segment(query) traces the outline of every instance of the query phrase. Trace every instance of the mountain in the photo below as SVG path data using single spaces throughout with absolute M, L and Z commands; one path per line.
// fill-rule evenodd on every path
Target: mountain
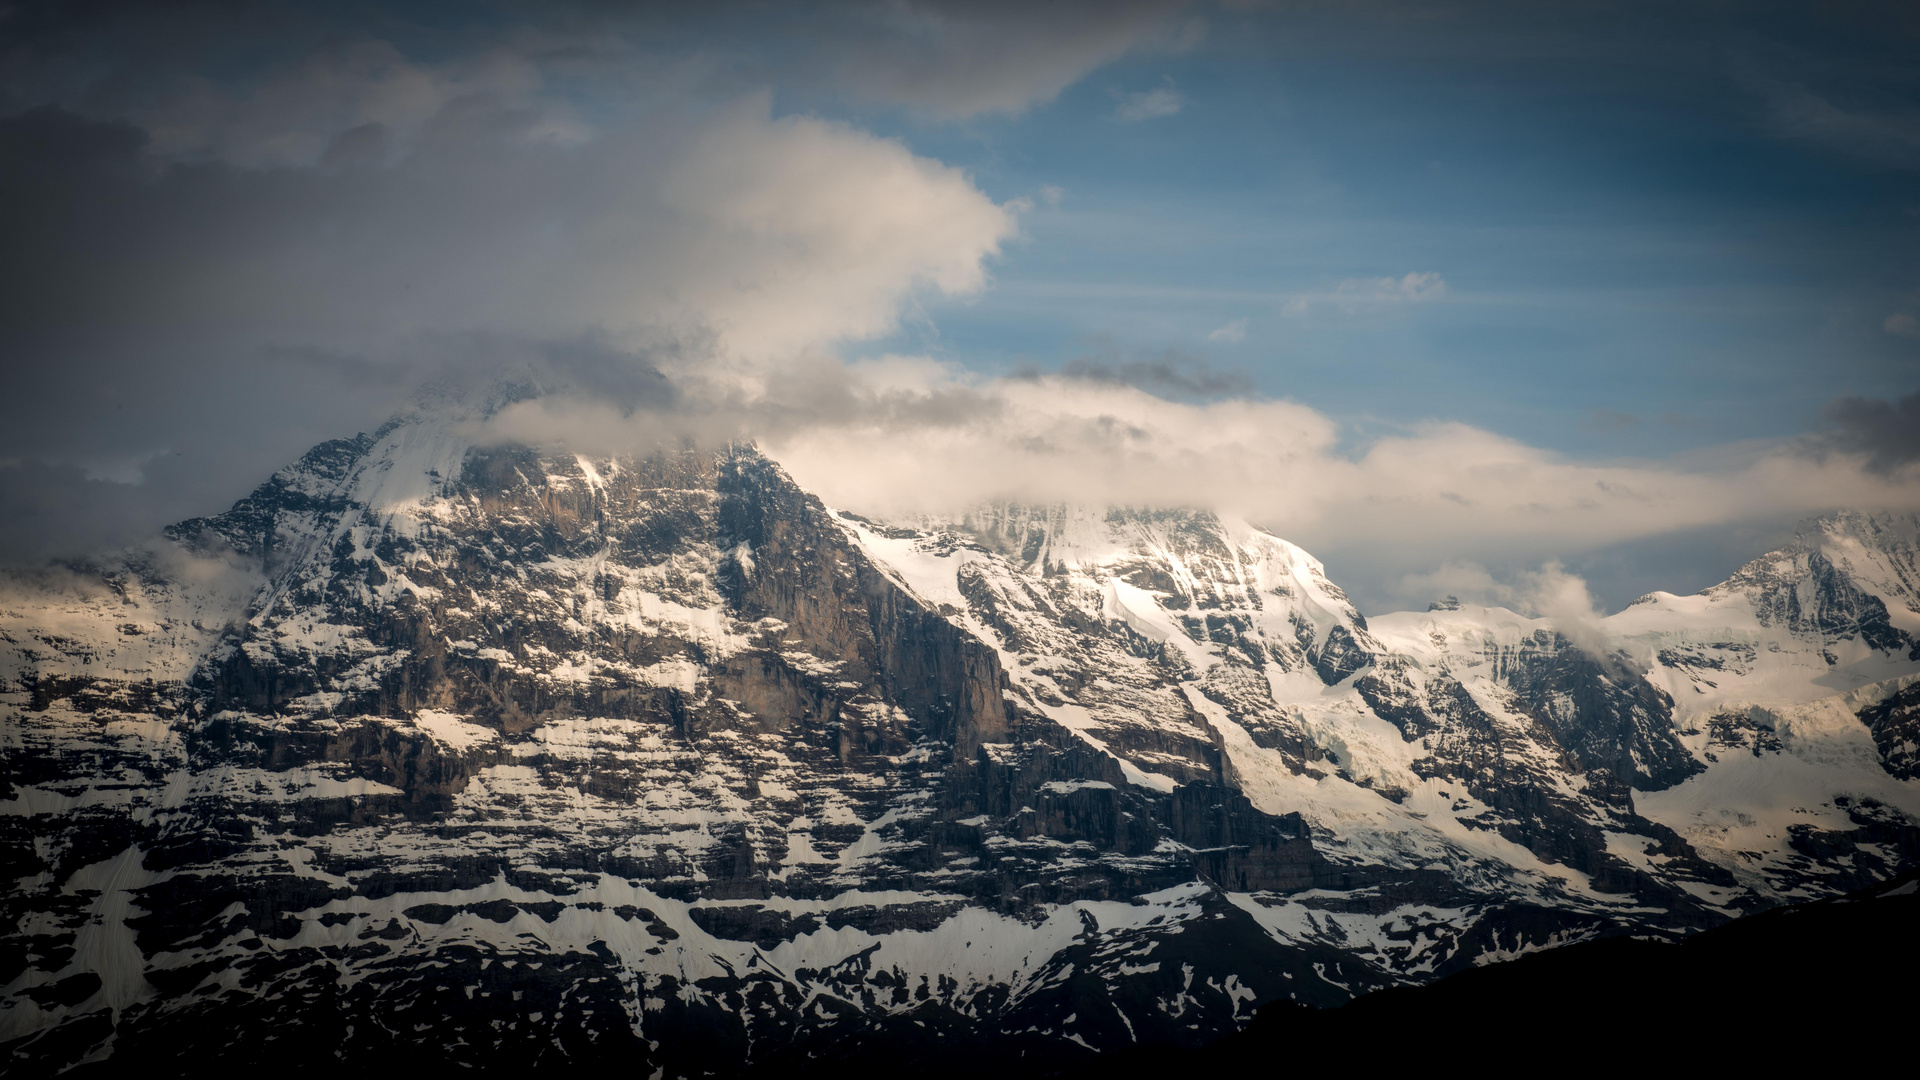
M 1745 914 L 1880 882 L 1920 862 L 1920 578 L 1914 518 L 1839 515 L 1697 597 L 1655 594 L 1594 625 L 1567 626 L 1466 604 L 1364 619 L 1311 555 L 1249 523 L 1192 511 L 998 505 L 946 520 L 876 521 L 828 509 L 751 446 L 609 458 L 473 441 L 473 415 L 445 405 L 315 449 L 222 514 L 173 526 L 165 543 L 110 563 L 15 574 L 0 592 L 0 848 L 11 880 L 0 952 L 0 1043 L 24 1071 L 132 1060 L 165 1075 L 226 1063 L 329 1070 L 421 1064 L 573 1069 L 598 1061 L 664 1076 L 815 1067 L 880 1055 L 903 1068 L 960 1060 L 1058 1064 L 1140 1043 L 1199 1044 L 1239 1029 L 1270 1000 L 1322 1007 L 1570 942 L 1624 934 L 1676 939 Z

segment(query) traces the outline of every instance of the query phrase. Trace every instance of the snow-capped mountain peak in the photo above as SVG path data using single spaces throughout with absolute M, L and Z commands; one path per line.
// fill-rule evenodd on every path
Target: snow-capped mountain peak
M 1920 663 L 1912 654 L 1912 521 L 1837 517 L 1697 597 L 1653 596 L 1574 639 L 1550 621 L 1467 604 L 1365 620 L 1309 553 L 1246 522 L 1196 511 L 993 505 L 951 519 L 879 522 L 828 510 L 750 447 L 588 457 L 564 449 L 474 443 L 468 414 L 436 405 L 359 437 L 322 444 L 223 514 L 179 524 L 155 551 L 84 574 L 15 576 L 0 595 L 12 953 L 0 1038 L 53 1055 L 251 1060 L 296 1043 L 351 1065 L 422 1052 L 459 1061 L 608 1060 L 667 1071 L 830 1057 L 858 1043 L 922 1061 L 982 1038 L 1040 1056 L 1212 1037 L 1277 996 L 1318 1004 L 1599 933 L 1681 934 L 1787 898 L 1832 893 L 1920 861 Z

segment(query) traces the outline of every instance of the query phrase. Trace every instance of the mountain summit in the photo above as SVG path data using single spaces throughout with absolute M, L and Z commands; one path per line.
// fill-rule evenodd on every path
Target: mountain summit
M 961 1052 L 1058 1063 L 1143 1042 L 1197 1043 L 1238 1029 L 1268 1000 L 1324 1005 L 1571 941 L 1622 933 L 1677 938 L 1757 910 L 1870 885 L 1920 862 L 1920 584 L 1913 517 L 1834 516 L 1696 597 L 1654 594 L 1589 628 L 1467 603 L 1364 619 L 1309 553 L 1248 523 L 1193 511 L 998 505 L 943 520 L 875 521 L 827 508 L 751 447 L 608 458 L 470 442 L 461 424 L 427 413 L 315 449 L 221 515 L 177 524 L 160 547 L 106 566 L 13 577 L 0 594 L 7 926 L 0 1043 L 36 1068 L 130 1056 L 166 1074 L 223 1062 L 390 1067 L 396 1061 L 561 1067 L 608 1059 L 663 1076 L 817 1064 L 882 1051 L 907 1064 Z

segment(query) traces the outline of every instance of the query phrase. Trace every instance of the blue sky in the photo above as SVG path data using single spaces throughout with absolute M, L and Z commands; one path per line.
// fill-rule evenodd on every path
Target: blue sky
M 1192 52 L 1116 62 L 1027 113 L 941 128 L 883 116 L 864 119 L 921 151 L 966 167 L 996 198 L 1032 197 L 1023 240 L 1008 247 L 985 294 L 927 308 L 927 321 L 869 349 L 924 349 L 979 369 L 1052 368 L 1086 353 L 1178 354 L 1247 374 L 1261 393 L 1297 398 L 1360 426 L 1455 418 L 1575 455 L 1665 454 L 1742 439 L 1785 437 L 1819 427 L 1821 407 L 1838 395 L 1897 397 L 1920 384 L 1920 340 L 1884 328 L 1920 284 L 1920 159 L 1889 161 L 1859 147 L 1795 136 L 1772 115 L 1764 92 L 1721 68 L 1603 50 L 1549 58 L 1414 44 L 1379 45 L 1364 26 L 1326 29 L 1313 44 L 1290 46 L 1284 20 L 1221 20 Z M 1427 303 L 1330 298 L 1289 314 L 1289 300 L 1410 273 L 1440 274 L 1446 293 Z M 1177 93 L 1178 113 L 1129 122 L 1116 117 L 1130 94 Z M 1038 194 L 1051 185 L 1062 192 L 1057 207 Z M 1719 38 L 1749 36 L 1723 25 Z

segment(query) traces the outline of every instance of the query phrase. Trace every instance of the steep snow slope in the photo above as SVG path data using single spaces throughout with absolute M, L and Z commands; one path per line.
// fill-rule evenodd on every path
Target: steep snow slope
M 884 526 L 856 522 L 862 545 L 910 587 L 997 649 L 1020 701 L 1113 756 L 1133 783 L 1150 787 L 1212 771 L 1266 814 L 1299 813 L 1312 825 L 1317 849 L 1374 886 L 1362 897 L 1307 895 L 1304 903 L 1345 914 L 1326 932 L 1313 911 L 1268 889 L 1247 905 L 1288 940 L 1357 946 L 1350 926 L 1389 917 L 1367 946 L 1384 973 L 1413 976 L 1446 956 L 1394 948 L 1387 930 L 1460 938 L 1490 905 L 1528 905 L 1598 921 L 1706 922 L 1739 901 L 1731 877 L 1687 853 L 1668 832 L 1634 815 L 1624 784 L 1580 771 L 1526 701 L 1500 679 L 1501 665 L 1470 657 L 1455 670 L 1387 649 L 1310 555 L 1247 524 L 1187 513 L 995 509 L 955 522 Z M 1613 853 L 1611 834 L 1675 848 L 1653 873 Z M 1602 697 L 1566 720 L 1605 728 L 1616 702 Z M 1508 627 L 1509 652 L 1537 628 Z M 1669 732 L 1658 748 L 1691 764 Z
M 1471 608 L 1363 619 L 1309 554 L 1248 524 L 1191 512 L 992 507 L 958 520 L 876 523 L 825 509 L 750 448 L 606 458 L 471 443 L 460 409 L 444 407 L 317 448 L 224 514 L 174 527 L 170 544 L 113 566 L 13 578 L 0 593 L 0 846 L 11 879 L 0 951 L 0 1044 L 37 1068 L 128 1054 L 167 1072 L 215 1060 L 518 1064 L 607 1061 L 666 1075 L 886 1051 L 903 1064 L 956 1051 L 1034 1058 L 1217 1035 L 1282 995 L 1316 1003 L 1618 929 L 1675 935 L 1787 897 L 1825 893 L 1916 860 L 1914 753 L 1919 737 L 1912 522 L 1841 518 L 1699 598 L 1655 597 L 1606 622 L 1597 656 L 1538 619 Z
M 1139 785 L 1184 775 L 1167 754 L 1168 733 L 1184 735 L 1186 769 L 1197 769 L 1210 736 L 1222 778 L 1266 812 L 1301 812 L 1330 859 L 1407 872 L 1444 868 L 1449 882 L 1472 893 L 1618 917 L 1653 905 L 1681 923 L 1860 884 L 1912 859 L 1914 708 L 1898 696 L 1920 670 L 1908 625 L 1918 616 L 1913 518 L 1838 516 L 1699 597 L 1652 596 L 1595 627 L 1557 627 L 1504 609 L 1437 603 L 1432 611 L 1361 619 L 1309 555 L 1244 523 L 1201 514 L 994 507 L 951 522 L 856 523 L 863 546 L 910 588 L 996 647 L 1021 699 L 1114 757 Z M 1734 762 L 1723 751 L 1774 729 L 1755 754 Z M 1440 898 L 1416 889 L 1409 909 Z

